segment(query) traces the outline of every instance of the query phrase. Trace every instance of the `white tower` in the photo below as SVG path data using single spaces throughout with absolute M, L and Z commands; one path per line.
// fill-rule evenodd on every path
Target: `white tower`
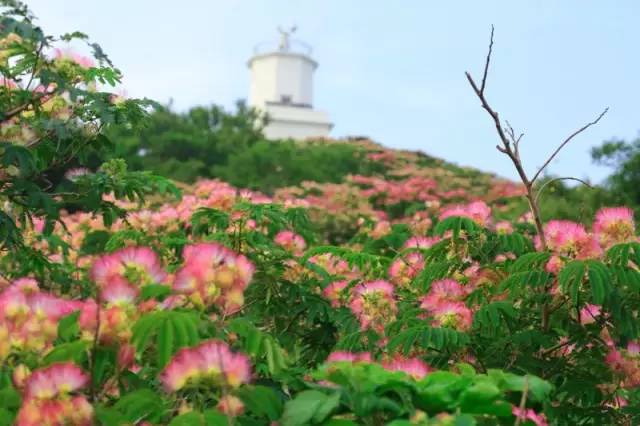
M 250 83 L 249 105 L 267 114 L 270 122 L 263 131 L 268 139 L 303 139 L 328 136 L 332 126 L 326 113 L 313 109 L 313 74 L 318 65 L 310 56 L 312 50 L 306 44 L 290 39 L 290 35 L 297 29 L 293 27 L 288 31 L 278 28 L 282 38 L 277 46 L 263 44 L 255 47 L 253 57 L 247 62 L 251 72 Z

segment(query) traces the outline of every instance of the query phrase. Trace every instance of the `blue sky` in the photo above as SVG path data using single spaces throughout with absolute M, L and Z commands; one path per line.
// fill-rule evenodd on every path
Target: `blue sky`
M 589 148 L 613 137 L 632 139 L 640 129 L 640 2 L 632 0 L 605 1 L 585 0 L 541 1 L 369 1 L 199 0 L 26 0 L 48 32 L 55 34 L 77 29 L 86 32 L 105 49 L 124 74 L 128 94 L 167 102 L 171 97 L 177 110 L 194 105 L 216 103 L 231 107 L 237 99 L 248 96 L 247 61 L 255 44 L 277 38 L 276 26 L 294 23 L 299 27 L 297 37 L 313 46 L 315 59 L 320 63 L 315 80 L 315 106 L 328 112 L 335 123 L 334 136 L 367 135 L 387 146 L 420 150 L 451 161 L 516 178 L 509 160 L 495 149 L 497 139 L 492 124 L 465 80 L 464 70 L 480 76 L 492 23 L 496 28 L 494 53 L 486 95 L 495 109 L 524 135 L 521 149 L 526 168 L 533 172 L 568 134 L 594 118 L 607 106 L 611 109 L 600 123 L 575 139 L 548 168 L 552 174 L 602 180 L 610 170 L 591 164 Z

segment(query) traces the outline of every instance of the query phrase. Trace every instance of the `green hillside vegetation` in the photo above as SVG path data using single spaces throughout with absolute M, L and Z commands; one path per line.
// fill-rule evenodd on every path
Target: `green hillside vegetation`
M 132 170 L 146 170 L 188 184 L 203 178 L 218 178 L 236 186 L 271 194 L 278 188 L 297 186 L 306 181 L 322 183 L 340 183 L 350 175 L 378 176 L 385 179 L 398 179 L 398 164 L 385 163 L 384 159 L 399 155 L 414 174 L 425 168 L 432 169 L 434 176 L 446 176 L 442 184 L 462 179 L 480 194 L 488 191 L 495 179 L 495 175 L 435 158 L 421 152 L 408 152 L 389 149 L 371 142 L 364 138 L 355 138 L 343 141 L 322 140 L 318 141 L 267 141 L 261 131 L 267 121 L 240 101 L 232 113 L 219 106 L 195 107 L 185 112 L 176 112 L 169 106 L 159 106 L 150 116 L 145 126 L 136 130 L 122 126 L 113 128 L 108 135 L 116 149 L 93 160 L 97 165 L 106 155 L 110 158 L 125 158 Z M 594 160 L 619 167 L 605 186 L 566 185 L 564 181 L 555 181 L 549 184 L 541 197 L 544 219 L 561 218 L 584 221 L 589 220 L 597 209 L 605 205 L 625 203 L 636 208 L 640 203 L 640 195 L 634 182 L 640 181 L 633 168 L 640 143 L 636 141 L 635 145 L 612 141 L 593 151 Z M 524 211 L 527 207 L 518 199 L 510 199 L 514 211 Z

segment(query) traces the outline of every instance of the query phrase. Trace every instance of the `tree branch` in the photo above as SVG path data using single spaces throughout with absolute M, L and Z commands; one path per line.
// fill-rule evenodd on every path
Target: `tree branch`
M 550 180 L 546 182 L 537 190 L 537 194 L 535 200 L 537 204 L 539 199 L 543 191 L 549 184 L 560 181 L 565 180 L 571 180 L 576 181 L 581 183 L 589 188 L 593 189 L 593 187 L 587 182 L 581 179 L 573 177 L 561 177 L 557 178 L 551 179 Z
M 588 123 L 579 129 L 574 132 L 561 143 L 560 145 L 552 154 L 540 168 L 534 176 L 531 181 L 533 184 L 536 180 L 542 172 L 562 149 L 565 146 L 576 136 L 595 124 L 597 124 L 608 111 L 608 106 L 596 119 Z
M 490 42 L 484 69 L 483 76 L 481 84 L 480 92 L 483 93 L 486 86 L 486 81 L 488 73 L 488 70 L 490 62 L 490 57 L 491 57 L 494 40 L 494 27 L 492 24 L 491 29 L 491 31 Z
M 482 84 L 479 89 L 469 72 L 465 72 L 467 79 L 481 102 L 482 107 L 489 113 L 494 123 L 495 128 L 502 143 L 502 146 L 498 145 L 497 149 L 509 157 L 514 165 L 519 176 L 526 189 L 526 197 L 532 213 L 543 250 L 546 250 L 546 240 L 544 236 L 543 228 L 538 207 L 535 201 L 532 182 L 529 179 L 524 169 L 517 146 L 522 136 L 515 138 L 515 131 L 513 134 L 513 146 L 503 127 L 498 114 L 489 104 L 485 96 L 484 91 L 486 84 L 486 80 L 492 52 L 494 30 L 492 25 L 491 39 L 488 52 L 485 63 Z
M 0 122 L 4 122 L 10 120 L 10 119 L 26 110 L 31 106 L 39 102 L 43 98 L 52 94 L 55 93 L 55 89 L 53 92 L 40 93 L 35 96 L 27 102 L 23 104 L 13 108 L 5 112 L 1 113 L 1 117 Z

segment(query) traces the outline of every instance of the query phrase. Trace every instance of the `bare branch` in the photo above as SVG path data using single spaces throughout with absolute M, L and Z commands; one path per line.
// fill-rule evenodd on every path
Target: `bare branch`
M 493 24 L 491 27 L 491 31 L 490 42 L 484 69 L 483 76 L 481 84 L 480 92 L 483 93 L 486 86 L 486 80 L 487 78 L 489 65 L 492 52 L 492 49 L 494 41 L 494 27 Z
M 510 144 L 509 140 L 505 134 L 500 121 L 498 113 L 491 108 L 486 99 L 483 92 L 479 89 L 470 74 L 466 72 L 466 76 L 474 91 L 480 100 L 482 106 L 489 114 L 492 118 L 500 139 L 506 149 Z
M 507 132 L 511 133 L 511 141 L 505 132 L 497 112 L 493 110 L 486 99 L 484 92 L 492 50 L 494 29 L 492 25 L 491 38 L 483 75 L 482 83 L 479 89 L 478 86 L 471 76 L 469 72 L 465 73 L 466 77 L 480 101 L 483 108 L 488 112 L 492 119 L 501 142 L 502 146 L 498 145 L 497 149 L 509 157 L 517 171 L 520 178 L 526 189 L 526 197 L 530 207 L 543 250 L 547 247 L 538 206 L 535 201 L 533 186 L 526 173 L 519 155 L 518 145 L 522 136 L 521 134 L 517 139 L 510 125 Z
M 535 200 L 536 204 L 537 204 L 542 193 L 545 188 L 552 183 L 553 183 L 564 180 L 572 180 L 581 183 L 591 189 L 593 189 L 593 186 L 592 186 L 587 182 L 581 179 L 573 177 L 559 177 L 557 178 L 551 179 L 543 184 L 537 191 L 537 196 L 536 194 Z
M 505 120 L 507 127 L 506 131 L 514 147 L 514 153 L 516 158 L 520 161 L 519 149 L 519 145 L 520 141 L 524 135 L 524 133 L 522 133 L 517 137 L 515 136 L 515 132 L 513 128 L 509 122 Z
M 596 119 L 588 123 L 579 129 L 574 132 L 562 142 L 559 146 L 546 161 L 540 169 L 535 174 L 531 181 L 533 184 L 536 180 L 542 172 L 549 164 L 562 149 L 576 136 L 595 124 L 597 124 L 608 111 L 608 106 Z

